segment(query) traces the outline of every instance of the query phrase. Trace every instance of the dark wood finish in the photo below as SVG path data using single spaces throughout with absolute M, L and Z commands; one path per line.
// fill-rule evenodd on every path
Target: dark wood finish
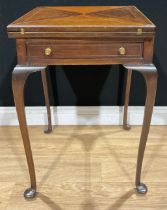
M 109 41 L 91 40 L 86 41 L 80 40 L 71 41 L 71 40 L 67 41 L 63 41 L 63 44 L 61 41 L 57 41 L 43 40 L 39 40 L 39 42 L 35 40 L 35 43 L 32 42 L 27 45 L 27 54 L 29 58 L 34 57 L 42 59 L 46 59 L 48 58 L 44 53 L 46 48 L 50 47 L 52 51 L 51 55 L 50 55 L 49 59 L 68 59 L 75 58 L 73 59 L 84 58 L 88 59 L 100 57 L 101 58 L 109 57 L 110 59 L 113 57 L 123 57 L 142 58 L 143 47 L 143 43 L 135 43 L 117 42 L 117 43 Z M 126 50 L 126 54 L 123 56 L 119 54 L 119 51 L 120 47 L 124 47 Z
M 41 71 L 41 75 L 43 87 L 44 92 L 45 102 L 47 110 L 48 124 L 47 128 L 43 131 L 46 133 L 48 133 L 52 132 L 52 127 L 51 118 L 51 114 L 50 105 L 48 91 L 48 86 L 47 81 L 46 70 L 42 70 L 44 71 Z
M 45 66 L 50 65 L 89 65 L 94 64 L 98 65 L 103 64 L 123 64 L 128 71 L 124 113 L 124 118 L 123 125 L 125 129 L 129 128 L 127 125 L 127 116 L 131 78 L 132 70 L 136 70 L 141 72 L 145 78 L 147 89 L 147 94 L 144 121 L 140 142 L 139 149 L 136 176 L 136 188 L 139 193 L 146 193 L 146 186 L 140 183 L 141 170 L 145 147 L 148 135 L 150 123 L 155 97 L 157 78 L 157 73 L 156 68 L 152 65 L 153 49 L 155 30 L 155 25 L 134 6 L 95 6 L 97 7 L 86 6 L 78 7 L 74 6 L 66 7 L 39 7 L 34 9 L 8 26 L 8 36 L 17 40 L 17 46 L 18 64 L 22 65 L 15 68 L 13 74 L 13 89 L 16 107 L 17 111 L 28 163 L 31 182 L 31 189 L 26 190 L 25 197 L 30 198 L 35 197 L 36 187 L 35 173 L 32 156 L 25 116 L 23 94 L 24 84 L 28 75 L 34 71 L 41 71 L 48 116 L 48 131 L 51 131 L 51 117 L 49 105 L 49 101 L 46 77 Z
M 154 44 L 154 37 L 151 39 L 146 39 L 144 43 L 144 53 L 143 57 L 145 58 L 145 63 L 152 63 L 153 54 Z
M 18 19 L 8 26 L 8 30 L 11 36 L 16 34 L 12 32 L 18 32 L 21 37 L 29 37 L 35 33 L 38 33 L 39 38 L 40 37 L 51 32 L 105 32 L 128 33 L 126 32 L 133 33 L 135 36 L 138 28 L 142 28 L 144 33 L 154 33 L 155 25 L 143 14 L 134 6 L 65 6 L 61 7 L 40 7 L 36 8 L 28 13 L 22 17 Z M 19 33 L 21 28 L 25 28 L 25 34 L 21 35 Z
M 131 128 L 129 124 L 128 123 L 128 112 L 129 98 L 130 92 L 131 82 L 132 70 L 130 69 L 126 70 L 128 71 L 127 74 L 126 88 L 125 93 L 125 99 L 124 108 L 123 123 L 123 127 L 125 130 L 129 130 Z
M 86 62 L 86 64 L 94 62 L 94 64 L 98 63 L 98 60 L 102 62 L 110 64 L 112 58 L 116 63 L 125 62 L 127 60 L 131 60 L 131 63 L 133 63 L 133 60 L 137 60 L 143 61 L 143 42 L 128 42 L 130 43 L 124 42 L 115 42 L 108 40 L 94 40 L 90 39 L 86 40 L 81 39 L 79 40 L 47 40 L 43 39 L 43 40 L 36 39 L 34 40 L 30 40 L 26 42 L 27 46 L 27 57 L 28 63 L 38 63 L 40 60 L 40 63 L 45 63 L 49 64 L 53 63 L 53 64 L 58 62 L 61 64 L 66 61 L 67 62 L 73 62 L 73 64 L 77 63 L 77 62 L 82 60 Z M 126 51 L 125 55 L 119 55 L 119 48 L 124 47 Z M 50 48 L 52 52 L 49 56 L 45 55 L 45 49 Z
M 115 6 L 117 7 L 99 6 L 93 7 L 85 6 L 79 7 L 76 6 L 72 7 L 39 7 L 31 11 L 8 26 L 8 36 L 19 39 L 25 39 L 26 43 L 26 54 L 22 54 L 21 46 L 18 50 L 18 54 L 22 56 L 25 62 L 31 65 L 37 65 L 41 64 L 46 65 L 66 65 L 70 64 L 75 65 L 81 64 L 85 65 L 90 64 L 117 64 L 121 63 L 130 64 L 136 63 L 141 64 L 146 63 L 150 63 L 152 59 L 153 49 L 153 45 L 155 30 L 155 25 L 147 18 L 134 6 Z M 50 46 L 53 52 L 50 56 L 44 56 L 44 49 Z M 120 56 L 118 52 L 120 47 L 124 47 L 126 51 L 125 55 Z
M 83 58 L 87 59 L 98 58 L 96 57 L 102 58 L 109 57 L 110 59 L 113 57 L 123 57 L 142 58 L 143 47 L 143 43 L 135 43 L 118 42 L 116 43 L 111 41 L 91 40 L 74 40 L 76 41 L 70 40 L 65 41 L 59 40 L 55 41 L 55 40 L 51 42 L 50 40 L 35 40 L 35 44 L 32 40 L 32 42 L 28 42 L 27 47 L 27 54 L 30 59 L 34 57 L 37 58 L 41 59 L 45 59 L 49 58 L 44 53 L 46 48 L 50 47 L 52 51 L 51 55 L 50 55 L 49 59 L 80 59 L 78 58 L 85 59 Z M 124 47 L 126 50 L 126 54 L 123 56 L 119 54 L 119 51 L 120 47 Z
M 19 66 L 19 65 L 15 67 L 12 76 L 12 83 L 14 99 L 18 116 L 19 123 L 23 141 L 24 146 L 26 155 L 29 172 L 30 176 L 31 186 L 32 189 L 36 189 L 36 179 L 34 165 L 32 154 L 29 137 L 26 120 L 25 114 L 24 99 L 24 89 L 25 83 L 29 75 L 34 72 L 39 71 L 45 70 L 46 67 L 41 67 Z
M 26 48 L 26 44 L 25 39 L 18 39 L 16 40 L 17 54 L 17 62 L 20 64 L 25 64 L 26 62 L 26 53 L 27 55 Z
M 146 98 L 145 108 L 143 125 L 142 130 L 139 147 L 138 154 L 137 166 L 136 175 L 136 186 L 140 185 L 142 163 L 143 161 L 144 153 L 148 136 L 149 132 L 150 125 L 153 108 L 155 101 L 156 91 L 157 87 L 157 83 L 158 73 L 156 68 L 154 65 L 150 64 L 151 65 L 138 65 L 140 66 L 134 65 L 125 65 L 123 66 L 127 69 L 131 69 L 140 72 L 143 76 L 145 80 L 146 86 L 147 91 Z M 127 78 L 130 79 L 130 78 L 131 77 Z M 128 91 L 127 94 L 128 96 Z

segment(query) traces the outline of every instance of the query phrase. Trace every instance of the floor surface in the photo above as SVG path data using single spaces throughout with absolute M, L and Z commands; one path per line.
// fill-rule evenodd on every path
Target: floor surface
M 29 127 L 29 130 L 34 157 L 37 177 L 38 195 L 36 199 L 32 201 L 26 201 L 22 195 L 24 191 L 29 185 L 29 179 L 25 156 L 20 132 L 18 127 L 0 127 L 0 210 L 167 210 L 167 127 L 163 126 L 152 126 L 151 128 L 143 165 L 142 180 L 147 185 L 149 190 L 145 196 L 137 195 L 134 189 L 134 184 L 137 152 L 141 128 L 140 126 L 136 126 L 127 132 L 118 126 L 56 126 L 52 134 L 44 134 L 41 126 Z

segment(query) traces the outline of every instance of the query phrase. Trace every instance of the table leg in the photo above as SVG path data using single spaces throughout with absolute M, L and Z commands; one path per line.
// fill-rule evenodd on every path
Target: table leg
M 125 93 L 125 100 L 124 107 L 123 122 L 123 127 L 125 130 L 129 130 L 131 127 L 128 123 L 128 110 L 129 100 L 130 90 L 131 84 L 132 70 L 128 69 L 127 72 L 126 88 Z
M 48 88 L 46 73 L 46 70 L 42 71 L 41 70 L 41 75 L 43 87 L 44 92 L 45 102 L 47 110 L 48 124 L 47 128 L 43 131 L 46 133 L 47 133 L 47 134 L 52 132 L 51 116 L 50 103 L 49 101 Z
M 29 75 L 34 72 L 38 71 L 45 70 L 46 67 L 41 67 L 43 66 L 38 67 L 22 66 L 17 65 L 14 69 L 13 73 L 12 74 L 12 84 L 14 99 L 18 117 L 22 137 L 25 151 L 27 161 L 29 172 L 31 184 L 31 187 L 27 189 L 24 193 L 24 197 L 28 199 L 29 198 L 34 198 L 36 195 L 36 178 L 34 165 L 31 148 L 29 137 L 26 120 L 25 114 L 24 97 L 24 89 L 25 83 Z
M 140 178 L 141 180 L 141 173 L 142 165 L 144 154 L 145 149 L 148 136 L 149 132 L 151 119 L 152 115 L 153 108 L 155 101 L 156 91 L 157 87 L 157 83 L 158 73 L 156 68 L 154 65 L 150 64 L 151 65 L 126 65 L 124 66 L 125 68 L 135 70 L 140 72 L 143 76 L 145 80 L 147 90 L 145 107 L 144 118 L 141 136 L 140 139 L 139 147 L 138 152 L 137 166 L 136 173 L 136 189 L 138 193 L 144 194 L 147 192 L 147 188 L 145 184 L 141 183 Z

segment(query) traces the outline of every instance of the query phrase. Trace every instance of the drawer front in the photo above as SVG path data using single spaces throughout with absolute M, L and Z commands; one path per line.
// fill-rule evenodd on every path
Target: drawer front
M 43 59 L 96 59 L 117 58 L 119 59 L 124 58 L 122 59 L 128 58 L 126 59 L 133 58 L 142 58 L 143 56 L 143 43 L 141 42 L 114 42 L 110 41 L 90 40 L 65 40 L 67 41 L 61 40 L 30 40 L 28 41 L 27 42 L 27 55 L 29 59 L 38 59 L 36 58 Z

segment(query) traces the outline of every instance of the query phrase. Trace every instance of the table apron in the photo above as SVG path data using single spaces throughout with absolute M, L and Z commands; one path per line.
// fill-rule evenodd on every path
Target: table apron
M 151 63 L 153 54 L 153 46 L 154 40 L 153 38 L 141 39 L 126 39 L 128 38 L 120 39 L 88 39 L 84 38 L 76 39 L 39 39 L 17 39 L 17 48 L 18 64 L 40 65 L 38 64 L 47 65 L 83 65 L 120 64 L 135 64 Z

